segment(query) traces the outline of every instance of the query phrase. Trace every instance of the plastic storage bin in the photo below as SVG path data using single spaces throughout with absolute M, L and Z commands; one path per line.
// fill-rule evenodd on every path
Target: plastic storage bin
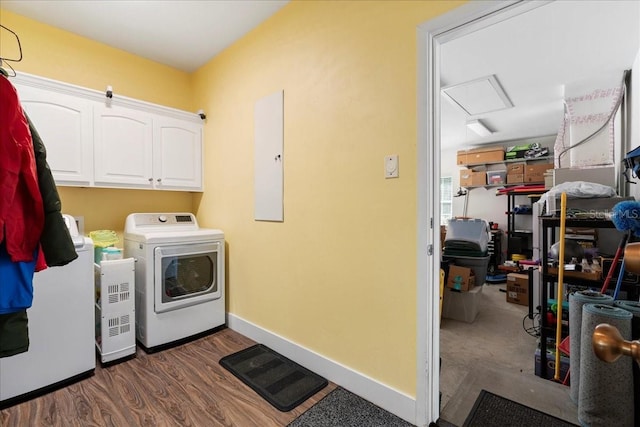
M 467 292 L 461 292 L 446 288 L 444 290 L 444 296 L 442 317 L 449 319 L 472 323 L 477 316 L 479 309 L 479 301 L 482 290 L 482 286 L 476 286 Z
M 486 172 L 487 176 L 487 184 L 490 185 L 496 185 L 505 184 L 506 182 L 507 171 L 505 170 L 497 170 L 495 171 L 488 171 Z
M 490 257 L 491 256 L 479 257 L 455 256 L 451 256 L 443 255 L 443 261 L 452 261 L 456 265 L 470 268 L 473 270 L 476 277 L 476 287 L 484 285 L 486 278 Z
M 488 249 L 488 242 L 490 239 L 490 234 L 489 225 L 485 219 L 451 219 L 448 225 L 445 238 L 445 247 L 447 246 L 447 242 L 466 242 L 472 244 L 476 250 L 486 253 Z

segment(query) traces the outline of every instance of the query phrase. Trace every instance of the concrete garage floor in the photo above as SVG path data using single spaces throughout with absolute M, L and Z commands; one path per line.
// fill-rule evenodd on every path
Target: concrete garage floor
M 506 284 L 484 285 L 479 297 L 478 314 L 473 324 L 442 318 L 440 334 L 440 349 L 442 361 L 440 384 L 442 397 L 440 418 L 458 426 L 462 426 L 479 393 L 483 389 L 578 425 L 577 407 L 569 398 L 569 387 L 534 376 L 534 353 L 537 346 L 537 339 L 526 332 L 523 326 L 523 319 L 528 312 L 528 307 L 506 302 L 506 294 L 499 289 L 506 289 Z M 524 322 L 526 328 L 533 326 L 532 320 L 526 318 Z

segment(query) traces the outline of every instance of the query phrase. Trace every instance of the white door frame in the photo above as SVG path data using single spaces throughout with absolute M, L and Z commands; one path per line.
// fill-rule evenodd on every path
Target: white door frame
M 439 310 L 440 294 L 439 290 L 440 250 L 439 228 L 440 208 L 440 96 L 440 46 L 449 41 L 495 24 L 548 3 L 550 1 L 496 1 L 470 2 L 417 27 L 417 102 L 417 138 L 417 292 L 417 330 L 416 347 L 417 351 L 416 412 L 416 425 L 425 426 L 439 418 L 439 359 L 440 355 L 439 342 L 440 317 Z

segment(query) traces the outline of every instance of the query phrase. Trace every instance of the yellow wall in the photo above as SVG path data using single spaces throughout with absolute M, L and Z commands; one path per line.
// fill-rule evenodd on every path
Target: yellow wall
M 23 17 L 0 8 L 0 22 L 19 35 L 23 52 L 23 61 L 12 64 L 18 73 L 24 72 L 97 90 L 105 90 L 107 85 L 112 85 L 115 96 L 121 95 L 176 108 L 193 111 L 191 86 L 189 74 L 136 56 Z M 64 213 L 85 216 L 85 232 L 97 229 L 111 229 L 121 231 L 127 214 L 136 211 L 191 211 L 193 207 L 193 194 L 180 192 L 159 192 L 139 190 L 120 190 L 59 187 Z M 3 32 L 2 49 L 9 49 L 12 42 Z
M 194 97 L 207 113 L 206 142 L 206 191 L 197 204 L 200 223 L 224 229 L 228 243 L 228 311 L 414 397 L 416 384 L 416 92 L 416 26 L 462 3 L 458 2 L 412 1 L 294 1 L 194 74 Z M 253 221 L 253 108 L 257 100 L 280 89 L 284 90 L 284 223 Z M 383 159 L 386 154 L 399 154 L 400 178 L 384 180 Z
M 187 193 L 61 188 L 64 210 L 85 217 L 87 230 L 102 228 L 121 229 L 126 213 L 141 210 L 196 210 L 201 225 L 224 229 L 228 243 L 227 295 L 230 312 L 409 395 L 415 396 L 416 278 L 416 26 L 463 3 L 447 1 L 294 1 L 192 76 L 2 10 L 0 21 L 21 35 L 25 58 L 15 69 L 99 90 L 111 84 L 115 93 L 191 111 L 204 107 L 208 117 L 205 127 L 205 193 L 193 195 Z M 257 99 L 283 88 L 285 96 L 285 220 L 283 224 L 253 221 L 253 108 Z M 383 179 L 383 159 L 386 154 L 399 154 L 400 179 Z

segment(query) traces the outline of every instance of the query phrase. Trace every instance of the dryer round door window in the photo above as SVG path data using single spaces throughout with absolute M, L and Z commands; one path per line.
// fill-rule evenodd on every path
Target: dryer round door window
M 162 302 L 165 303 L 209 291 L 215 292 L 217 284 L 213 276 L 215 259 L 213 259 L 207 254 L 203 254 L 199 256 L 187 256 L 167 257 L 162 260 L 163 267 L 162 268 L 163 276 L 162 281 L 163 285 Z
M 160 246 L 155 248 L 155 278 L 154 282 L 155 292 L 155 309 L 157 313 L 168 311 L 220 298 L 221 292 L 218 277 L 220 267 L 218 259 L 220 254 L 220 244 L 216 242 L 203 244 L 172 246 Z

